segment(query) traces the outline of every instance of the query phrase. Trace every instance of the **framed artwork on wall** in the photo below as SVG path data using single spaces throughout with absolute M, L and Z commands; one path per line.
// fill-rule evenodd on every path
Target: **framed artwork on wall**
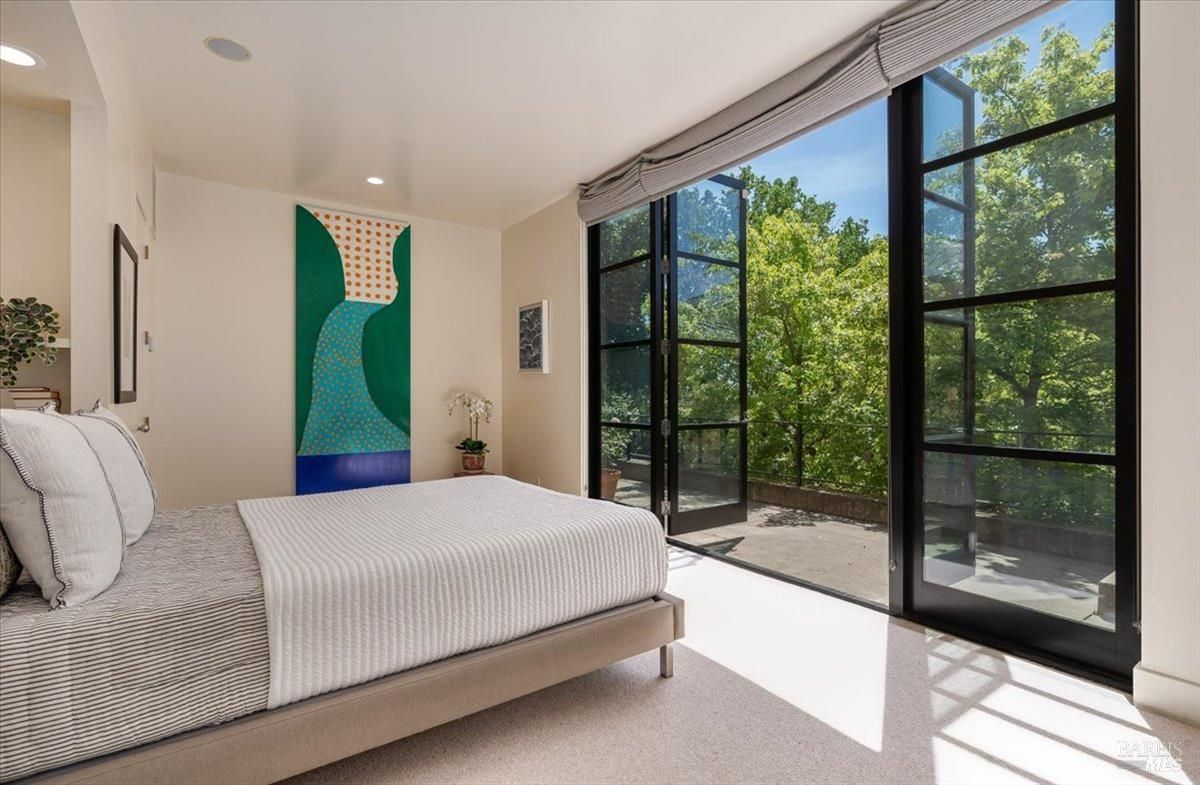
M 548 320 L 548 300 L 541 301 L 520 307 L 518 314 L 518 369 L 520 373 L 549 373 L 548 340 L 549 325 Z
M 410 400 L 411 396 L 411 226 L 401 221 L 314 206 L 296 205 L 295 286 L 295 387 L 296 491 L 298 495 L 409 482 L 411 462 Z
M 138 296 L 138 255 L 133 245 L 119 225 L 114 224 L 113 259 L 114 288 L 113 293 L 114 315 L 114 399 L 116 403 L 134 402 L 137 398 L 137 320 Z

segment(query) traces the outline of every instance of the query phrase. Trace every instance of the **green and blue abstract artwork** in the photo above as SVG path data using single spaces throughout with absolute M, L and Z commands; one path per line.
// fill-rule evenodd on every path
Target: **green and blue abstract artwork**
M 408 482 L 411 474 L 411 289 L 411 227 L 393 220 L 296 205 L 296 371 L 295 392 L 296 494 L 305 494 Z

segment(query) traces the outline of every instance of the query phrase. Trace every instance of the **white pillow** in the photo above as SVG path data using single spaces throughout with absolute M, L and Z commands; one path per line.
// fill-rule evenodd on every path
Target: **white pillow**
M 125 536 L 115 498 L 97 455 L 79 429 L 67 418 L 57 414 L 20 410 L 1 410 L 0 415 L 0 521 L 14 551 L 53 608 L 78 605 L 103 592 L 118 575 L 124 552 Z
M 133 435 L 115 413 L 105 409 L 98 400 L 90 411 L 78 411 L 74 416 L 65 418 L 79 429 L 96 454 L 115 497 L 125 534 L 125 545 L 133 544 L 143 535 L 154 517 L 156 506 L 156 493 L 146 463 Z

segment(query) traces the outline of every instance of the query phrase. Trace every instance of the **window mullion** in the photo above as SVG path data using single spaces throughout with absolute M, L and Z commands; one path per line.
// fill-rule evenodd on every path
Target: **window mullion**
M 1113 102 L 1042 125 L 1031 128 L 1012 135 L 974 146 L 921 164 L 921 172 L 925 174 L 1033 141 L 1078 127 L 1116 114 L 1116 103 Z

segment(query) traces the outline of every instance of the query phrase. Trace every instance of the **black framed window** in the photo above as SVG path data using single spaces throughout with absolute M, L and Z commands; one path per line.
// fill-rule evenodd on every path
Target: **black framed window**
M 718 175 L 589 228 L 589 430 L 590 434 L 589 487 L 592 496 L 648 509 L 661 517 L 671 535 L 745 519 L 747 502 L 745 450 L 745 201 L 743 184 L 733 177 Z
M 592 495 L 651 510 L 657 514 L 664 481 L 661 463 L 652 459 L 659 454 L 658 423 L 663 417 L 663 398 L 652 391 L 661 389 L 662 361 L 658 347 L 662 337 L 660 268 L 662 226 L 661 201 L 629 210 L 589 230 L 589 360 L 590 364 L 589 461 L 589 484 Z
M 1135 149 L 1134 3 L 1070 3 L 1026 24 L 1036 35 L 1007 35 L 903 86 L 891 99 L 893 353 L 893 464 L 901 469 L 892 503 L 903 525 L 894 540 L 893 609 L 1036 656 L 1058 659 L 1125 683 L 1137 658 L 1136 607 L 1136 302 L 1137 268 Z

